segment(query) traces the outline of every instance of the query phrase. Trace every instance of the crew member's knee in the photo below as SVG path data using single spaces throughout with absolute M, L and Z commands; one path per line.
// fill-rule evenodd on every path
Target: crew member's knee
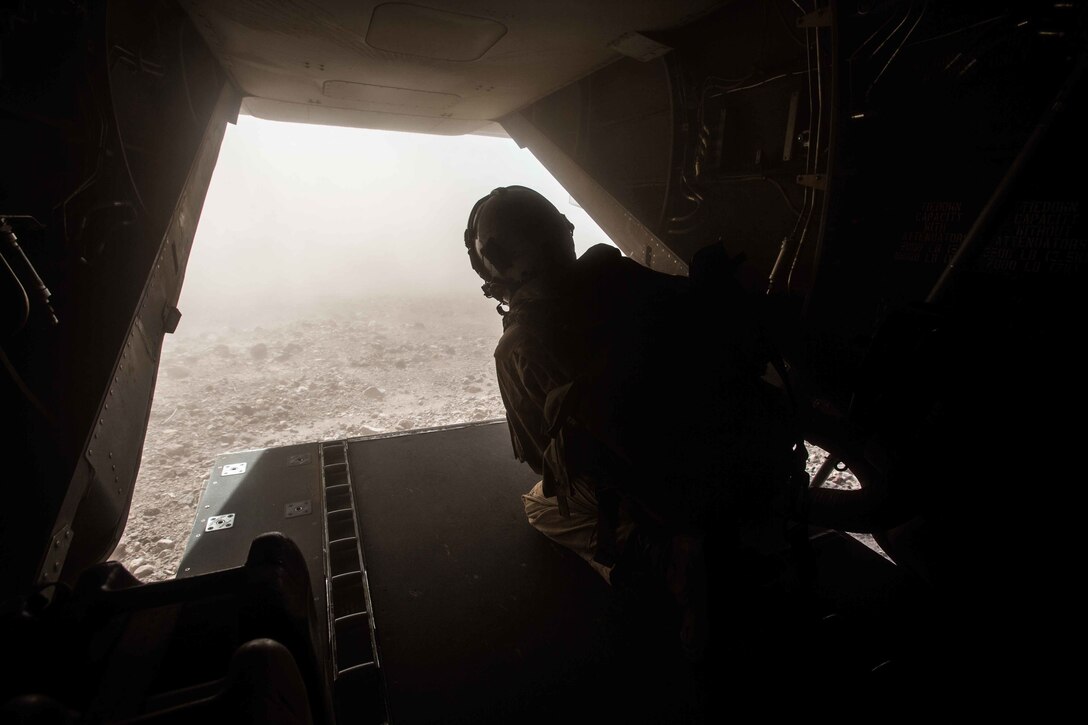
M 557 501 L 554 497 L 550 498 L 543 496 L 543 481 L 539 481 L 528 493 L 522 495 L 523 503 L 528 521 L 534 528 L 541 529 L 546 528 L 551 529 L 557 524 L 560 516 Z

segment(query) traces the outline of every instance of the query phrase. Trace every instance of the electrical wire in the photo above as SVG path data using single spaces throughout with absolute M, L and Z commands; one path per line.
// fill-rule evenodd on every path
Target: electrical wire
M 106 147 L 108 126 L 94 82 L 91 72 L 88 68 L 84 73 L 94 101 L 94 106 L 98 116 L 98 147 L 94 169 L 58 206 L 60 210 L 62 228 L 64 235 L 65 243 L 70 240 L 68 228 L 68 206 L 74 198 L 91 186 L 97 179 L 101 169 Z
M 891 64 L 905 45 L 925 15 L 928 5 L 928 0 L 923 5 L 918 17 L 908 31 L 899 45 L 889 58 L 881 70 L 871 84 L 866 92 L 866 98 L 868 96 Z
M 2 268 L 6 269 L 18 291 L 16 294 L 20 296 L 20 304 L 21 310 L 19 324 L 8 334 L 13 335 L 19 332 L 24 328 L 29 317 L 30 309 L 30 303 L 26 290 L 18 276 L 0 250 L 0 262 L 2 262 Z
M 916 3 L 912 1 L 902 19 L 899 23 L 869 55 L 869 60 L 872 60 L 876 55 L 900 29 L 906 23 L 914 9 Z
M 695 208 L 687 214 L 674 216 L 669 218 L 669 223 L 680 223 L 688 221 L 692 219 L 699 213 L 704 197 L 693 188 L 687 178 L 686 174 L 681 173 L 681 182 L 686 191 L 683 193 L 684 197 L 695 204 Z M 679 231 L 669 230 L 673 233 L 683 233 L 683 230 Z
M 813 44 L 811 40 L 812 29 L 806 25 L 805 29 L 806 67 L 808 94 L 809 142 L 806 146 L 806 155 L 804 167 L 805 174 L 810 174 L 818 160 L 819 145 L 822 133 L 820 122 L 822 115 L 822 76 L 820 76 L 819 39 L 819 28 L 816 29 L 817 76 L 817 92 L 814 94 L 813 83 L 812 62 Z M 786 290 L 788 294 L 793 271 L 811 219 L 815 203 L 815 191 L 812 187 L 805 185 L 801 209 L 790 232 L 783 239 L 781 249 L 770 273 L 766 294 L 772 294 L 778 280 L 783 261 L 790 252 L 793 239 L 797 237 L 798 228 L 803 230 L 791 264 Z M 805 8 L 796 0 L 791 0 L 802 16 L 807 14 Z M 815 139 L 811 139 L 811 125 L 814 118 L 817 122 L 817 130 Z M 818 108 L 814 109 L 813 97 L 818 95 Z M 818 11 L 817 0 L 813 1 L 814 12 Z
M 701 90 L 697 110 L 697 124 L 700 131 L 700 146 L 705 147 L 704 138 L 710 136 L 706 123 L 706 103 L 708 99 L 754 89 L 779 80 L 803 74 L 808 75 L 809 95 L 809 118 L 813 118 L 812 95 L 811 44 L 809 40 L 810 29 L 805 28 L 806 70 L 785 72 L 745 85 L 739 85 L 757 74 L 758 68 L 741 78 L 731 79 L 714 76 L 706 76 Z M 768 182 L 777 188 L 785 204 L 797 217 L 790 239 L 794 236 L 801 221 L 807 213 L 810 221 L 815 198 L 812 190 L 806 187 L 800 211 L 795 205 L 779 182 L 765 175 L 752 175 L 723 180 L 727 182 L 760 180 Z M 669 222 L 673 224 L 686 222 L 694 218 L 700 211 L 704 198 L 692 185 L 686 174 L 681 173 L 681 182 L 686 191 L 682 195 L 694 204 L 695 208 L 687 214 L 670 217 Z M 806 174 L 813 168 L 811 143 L 806 151 Z M 804 9 L 796 0 L 792 0 L 802 15 L 806 14 Z M 788 26 L 776 2 L 776 10 L 784 24 Z M 683 230 L 670 230 L 670 233 L 683 233 Z M 698 149 L 697 149 L 696 168 L 698 174 Z M 791 34 L 792 38 L 800 44 L 800 40 Z M 818 129 L 817 138 L 817 148 L 820 134 Z M 822 114 L 822 98 L 819 107 Z M 822 78 L 819 82 L 822 87 Z
M 704 83 L 714 82 L 718 83 L 733 84 L 727 87 L 740 83 L 748 80 L 755 75 L 758 70 L 757 68 L 753 68 L 749 73 L 742 77 L 738 78 L 725 78 L 720 76 L 708 75 L 704 79 Z
M 798 215 L 793 227 L 783 240 L 782 247 L 772 270 L 768 281 L 767 294 L 772 294 L 780 271 L 780 262 L 788 253 L 790 245 L 812 200 L 812 189 L 806 186 L 803 195 L 801 211 Z M 806 27 L 805 31 L 806 43 L 806 68 L 808 91 L 807 95 L 809 112 L 808 116 L 810 125 L 813 117 L 813 91 L 812 84 L 810 28 Z M 809 173 L 811 168 L 812 152 L 811 141 L 806 146 L 805 173 Z M 792 0 L 803 16 L 805 11 L 797 0 Z
M 876 29 L 866 40 L 862 42 L 848 58 L 851 61 L 855 60 L 864 48 L 873 40 L 894 20 L 894 16 L 888 16 L 890 17 Z
M 818 27 L 815 31 L 815 41 L 814 45 L 816 72 L 816 100 L 817 104 L 816 113 L 816 132 L 814 141 L 810 144 L 809 153 L 806 158 L 806 173 L 813 175 L 819 163 L 820 146 L 822 139 L 823 98 L 822 83 L 822 66 L 820 44 L 820 33 Z M 807 215 L 799 237 L 787 276 L 786 285 L 787 296 L 791 289 L 793 275 L 808 233 L 815 208 L 816 194 L 814 189 L 806 187 Z M 810 110 L 811 108 L 811 53 L 807 53 L 806 58 L 808 62 L 810 89 Z M 814 0 L 814 9 L 817 1 Z
M 911 47 L 942 39 L 960 33 L 1010 17 L 1006 14 L 983 20 L 961 28 L 936 35 L 920 39 L 910 43 L 908 47 Z
M 794 205 L 792 201 L 789 197 L 781 183 L 769 176 L 764 176 L 763 179 L 775 186 L 778 190 L 788 208 L 799 218 L 801 213 Z
M 803 75 L 806 71 L 795 71 L 797 72 L 783 73 L 746 86 L 735 87 L 723 90 L 714 96 L 710 97 L 716 97 L 720 95 L 726 95 L 759 87 L 780 79 L 796 75 Z
M 776 13 L 780 20 L 787 34 L 794 42 L 802 47 L 807 47 L 805 41 L 803 41 L 794 34 L 793 29 L 788 23 L 782 9 L 779 4 L 778 0 L 771 0 L 771 4 L 774 6 Z
M 784 202 L 787 206 L 795 215 L 800 216 L 801 212 L 793 203 L 786 192 L 784 187 L 773 177 L 761 174 L 753 174 L 730 177 L 719 177 L 712 182 L 715 184 L 721 184 L 740 183 L 752 181 L 765 181 L 775 186 L 781 195 Z

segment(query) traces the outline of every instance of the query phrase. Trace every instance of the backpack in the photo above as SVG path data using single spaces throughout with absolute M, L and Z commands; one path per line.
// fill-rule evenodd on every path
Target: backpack
M 776 387 L 763 378 L 769 368 L 777 368 L 785 381 L 784 368 L 762 331 L 757 300 L 744 291 L 732 276 L 740 260 L 728 258 L 721 245 L 712 245 L 694 257 L 689 278 L 673 277 L 649 270 L 616 255 L 601 262 L 572 308 L 589 311 L 579 314 L 569 333 L 584 341 L 570 381 L 548 392 L 544 413 L 550 442 L 544 453 L 544 482 L 558 494 L 561 511 L 565 510 L 564 496 L 576 485 L 594 487 L 599 510 L 597 561 L 607 566 L 616 562 L 615 529 L 621 502 L 639 513 L 646 523 L 670 529 L 735 529 L 789 513 L 807 488 L 804 446 L 796 425 L 787 389 Z

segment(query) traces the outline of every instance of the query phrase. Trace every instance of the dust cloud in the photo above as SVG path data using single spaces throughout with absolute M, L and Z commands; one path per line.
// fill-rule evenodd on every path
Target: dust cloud
M 549 198 L 576 226 L 575 236 L 579 252 L 596 243 L 610 243 L 606 236 L 529 152 L 508 139 L 475 136 L 447 137 L 267 122 L 243 115 L 227 133 L 199 225 L 179 307 L 183 313 L 182 330 L 276 323 L 344 310 L 373 297 L 471 297 L 481 285 L 469 266 L 461 237 L 471 204 L 495 187 L 516 184 L 533 187 Z

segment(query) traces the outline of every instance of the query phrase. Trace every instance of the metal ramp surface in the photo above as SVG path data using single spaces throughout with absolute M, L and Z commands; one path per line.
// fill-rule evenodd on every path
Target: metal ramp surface
M 649 651 L 639 662 L 613 646 L 607 623 L 611 598 L 608 586 L 578 557 L 548 540 L 528 525 L 520 498 L 539 478 L 512 457 L 507 423 L 501 422 L 351 441 L 348 448 L 391 718 L 394 723 L 449 722 L 559 722 L 597 718 L 646 721 L 646 699 L 662 700 L 669 684 L 655 670 Z M 615 688 L 622 686 L 628 691 L 622 698 Z M 639 694 L 640 685 L 653 687 Z
M 776 690 L 778 681 L 811 682 L 808 691 L 818 693 L 844 669 L 864 679 L 892 640 L 910 641 L 918 631 L 896 611 L 903 584 L 897 568 L 847 536 L 824 531 L 814 534 L 816 585 L 811 596 L 797 601 L 757 590 L 736 606 L 746 588 L 738 579 L 724 578 L 715 618 L 722 639 L 710 666 L 690 664 L 682 657 L 670 603 L 645 599 L 653 592 L 617 596 L 579 557 L 543 537 L 527 523 L 520 496 L 535 484 L 538 476 L 513 458 L 505 420 L 219 456 L 179 576 L 192 576 L 240 565 L 254 535 L 279 529 L 296 540 L 309 563 L 317 611 L 326 611 L 324 652 L 342 722 L 408 723 L 697 722 L 733 707 L 738 697 L 764 701 L 745 682 Z

